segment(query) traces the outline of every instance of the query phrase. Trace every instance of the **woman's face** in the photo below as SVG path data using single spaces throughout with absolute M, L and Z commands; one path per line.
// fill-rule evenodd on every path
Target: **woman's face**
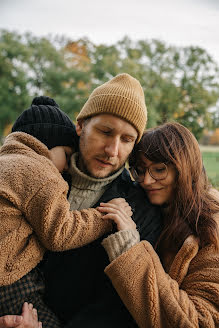
M 165 179 L 159 180 L 154 179 L 151 175 L 150 175 L 148 170 L 145 171 L 144 180 L 138 184 L 142 185 L 141 186 L 145 191 L 151 203 L 157 205 L 162 205 L 170 203 L 174 197 L 174 193 L 176 177 L 176 170 L 173 165 L 169 164 L 167 165 L 168 171 L 168 173 Z M 147 159 L 144 155 L 139 155 L 141 156 L 138 167 L 144 170 L 151 165 L 155 163 Z

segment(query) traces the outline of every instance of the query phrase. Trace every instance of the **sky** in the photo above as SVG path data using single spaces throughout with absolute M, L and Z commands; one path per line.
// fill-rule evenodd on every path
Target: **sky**
M 148 39 L 158 39 L 163 41 L 170 45 L 177 46 L 198 46 L 204 48 L 219 65 L 219 0 L 107 0 L 78 0 L 80 1 L 69 0 L 0 0 L 0 27 L 12 31 L 23 33 L 28 31 L 37 36 L 63 35 L 74 40 L 85 37 L 97 44 L 103 43 L 108 44 L 112 44 L 126 36 L 130 37 L 133 40 Z

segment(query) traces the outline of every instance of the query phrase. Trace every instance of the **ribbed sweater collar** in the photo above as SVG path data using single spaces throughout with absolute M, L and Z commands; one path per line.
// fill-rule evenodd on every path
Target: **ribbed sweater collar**
M 72 186 L 73 186 L 79 189 L 93 190 L 93 191 L 102 189 L 105 186 L 110 183 L 118 177 L 122 172 L 124 168 L 123 166 L 119 171 L 108 177 L 99 179 L 97 178 L 91 177 L 86 174 L 78 169 L 77 164 L 79 154 L 77 153 L 76 153 L 72 155 L 71 160 L 69 171 L 71 175 L 72 179 Z

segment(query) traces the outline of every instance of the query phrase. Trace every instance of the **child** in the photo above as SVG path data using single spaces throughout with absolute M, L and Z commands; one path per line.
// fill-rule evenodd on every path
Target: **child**
M 46 97 L 38 97 L 33 100 L 31 107 L 22 113 L 15 123 L 12 129 L 13 133 L 9 134 L 0 150 L 0 217 L 1 221 L 0 232 L 0 316 L 10 313 L 20 314 L 22 305 L 25 301 L 33 304 L 38 311 L 39 320 L 43 322 L 44 327 L 61 327 L 59 321 L 43 302 L 44 284 L 38 265 L 42 259 L 46 249 L 54 251 L 62 251 L 82 246 L 96 239 L 111 229 L 111 225 L 101 219 L 102 215 L 95 209 L 87 209 L 80 211 L 70 211 L 67 196 L 68 186 L 59 172 L 67 168 L 67 162 L 74 149 L 77 148 L 78 138 L 75 131 L 75 127 L 66 114 L 61 111 L 53 99 Z

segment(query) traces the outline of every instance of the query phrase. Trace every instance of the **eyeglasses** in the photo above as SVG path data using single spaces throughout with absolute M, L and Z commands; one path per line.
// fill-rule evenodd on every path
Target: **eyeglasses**
M 168 174 L 168 168 L 166 164 L 164 163 L 153 163 L 147 167 L 135 167 L 137 168 L 132 167 L 129 169 L 134 180 L 140 183 L 144 181 L 145 175 L 147 170 L 152 178 L 156 180 L 161 180 L 166 178 Z

